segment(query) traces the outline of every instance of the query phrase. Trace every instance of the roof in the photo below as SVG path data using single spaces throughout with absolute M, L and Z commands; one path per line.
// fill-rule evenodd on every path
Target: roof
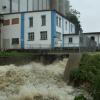
M 100 35 L 100 32 L 90 32 L 86 33 L 82 33 L 82 34 L 87 35 Z M 80 34 L 71 33 L 73 34 L 62 34 L 65 36 L 76 36 Z
M 80 34 L 70 33 L 72 34 L 62 34 L 65 36 L 74 36 L 72 35 L 76 36 Z
M 89 32 L 87 33 L 83 33 L 86 35 L 100 35 L 100 32 Z

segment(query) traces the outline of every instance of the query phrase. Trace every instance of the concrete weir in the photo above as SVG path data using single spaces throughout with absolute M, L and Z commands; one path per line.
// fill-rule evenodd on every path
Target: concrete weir
M 76 53 L 62 54 L 64 53 L 60 54 L 61 53 L 53 54 L 47 54 L 42 53 L 38 54 L 34 54 L 30 56 L 18 56 L 12 57 L 14 56 L 6 57 L 0 57 L 0 65 L 6 65 L 13 64 L 18 66 L 19 65 L 24 65 L 34 61 L 35 62 L 39 62 L 40 64 L 40 62 L 46 65 L 51 64 L 55 61 L 58 60 L 63 60 L 63 58 L 68 58 L 68 62 L 67 60 L 64 73 L 64 79 L 65 81 L 69 80 L 69 76 L 72 69 L 76 68 L 80 65 L 79 64 L 82 54 L 78 53 Z
M 56 60 L 61 60 L 66 57 L 68 58 L 69 55 L 68 54 L 64 55 L 60 54 L 62 55 L 51 54 L 53 55 L 47 54 L 35 54 L 34 56 L 34 54 L 30 56 L 12 56 L 0 57 L 0 65 L 7 65 L 11 64 L 20 65 L 24 65 L 29 63 L 33 61 L 38 62 L 40 62 L 44 64 L 51 64 Z

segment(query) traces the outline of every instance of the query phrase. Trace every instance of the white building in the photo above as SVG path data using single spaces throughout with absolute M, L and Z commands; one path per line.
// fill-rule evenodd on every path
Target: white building
M 9 13 L 3 14 L 3 20 L 4 20 L 3 24 L 1 28 L 1 49 L 33 49 L 40 48 L 38 49 L 47 48 L 64 47 L 64 39 L 66 40 L 67 38 L 66 39 L 64 38 L 64 34 L 71 34 L 75 33 L 75 25 L 66 19 L 66 17 L 59 13 L 55 10 L 47 10 L 43 11 L 30 11 L 13 13 Z
M 0 49 L 42 49 L 47 48 L 45 49 L 52 48 L 74 48 L 82 48 L 95 47 L 95 41 L 97 45 L 96 45 L 99 50 L 100 48 L 100 34 L 99 32 L 93 33 L 75 34 L 75 25 L 66 18 L 65 15 L 66 12 L 69 8 L 69 1 L 67 5 L 67 0 L 23 0 L 0 0 Z M 65 6 L 66 4 L 67 6 L 67 7 Z M 3 19 L 3 24 L 2 22 Z M 92 42 L 90 41 L 93 40 Z
M 78 48 L 82 50 L 80 51 L 91 51 L 100 50 L 100 32 L 92 32 L 90 33 L 73 34 L 64 34 L 64 47 L 71 48 Z

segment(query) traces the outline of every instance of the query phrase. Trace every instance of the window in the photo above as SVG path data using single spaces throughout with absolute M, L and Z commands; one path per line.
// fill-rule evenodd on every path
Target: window
M 56 32 L 56 36 L 59 42 L 61 39 L 61 33 L 60 32 Z
M 56 18 L 56 24 L 58 27 L 58 15 Z
M 4 21 L 3 25 L 6 26 L 6 25 L 10 25 L 10 20 L 8 19 L 9 20 L 4 20 Z
M 69 38 L 69 43 L 72 43 L 73 41 L 72 37 Z
M 34 41 L 34 32 L 30 32 L 29 34 L 28 32 L 28 41 Z
M 94 41 L 95 41 L 95 37 L 93 36 L 91 36 L 91 40 Z
M 65 28 L 67 31 L 67 20 L 65 23 Z
M 80 37 L 80 43 L 83 43 L 83 39 L 84 41 L 83 37 Z
M 19 44 L 19 38 L 12 38 L 12 45 L 16 45 Z
M 59 16 L 59 27 L 61 27 L 61 18 Z
M 71 24 L 71 32 L 73 32 L 73 24 Z
M 29 20 L 29 27 L 33 27 L 33 17 L 30 17 Z
M 44 15 L 41 16 L 42 22 L 42 26 L 45 26 L 46 24 L 46 16 Z
M 0 19 L 0 25 L 5 21 L 2 19 Z
M 13 19 L 12 20 L 12 24 L 19 24 L 19 18 L 15 18 Z
M 41 37 L 39 38 L 42 40 L 47 40 L 47 31 L 41 31 L 40 34 Z

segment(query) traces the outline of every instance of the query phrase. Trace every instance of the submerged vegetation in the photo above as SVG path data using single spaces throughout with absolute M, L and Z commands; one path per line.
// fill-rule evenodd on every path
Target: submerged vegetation
M 70 75 L 70 82 L 74 84 L 74 86 L 79 87 L 81 87 L 85 89 L 93 96 L 93 100 L 100 100 L 100 54 L 84 54 L 81 60 L 79 68 L 73 70 Z

